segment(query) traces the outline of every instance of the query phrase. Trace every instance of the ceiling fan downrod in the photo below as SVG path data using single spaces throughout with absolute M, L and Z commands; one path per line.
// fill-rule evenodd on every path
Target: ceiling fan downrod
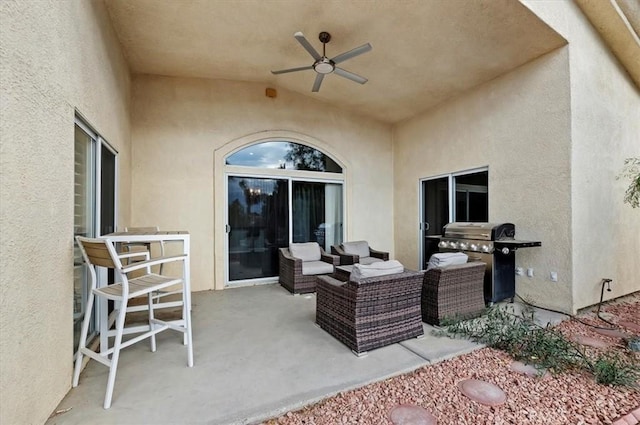
M 322 57 L 317 60 L 313 65 L 315 71 L 320 74 L 327 74 L 332 73 L 335 69 L 335 63 L 326 57 L 326 45 L 331 39 L 330 33 L 324 31 L 319 33 L 319 39 L 322 43 L 323 49 Z

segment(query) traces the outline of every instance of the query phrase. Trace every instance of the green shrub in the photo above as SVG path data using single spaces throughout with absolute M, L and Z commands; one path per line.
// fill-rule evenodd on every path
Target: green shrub
M 444 330 L 434 332 L 438 335 L 462 336 L 506 352 L 515 359 L 534 366 L 539 369 L 546 369 L 554 373 L 564 372 L 570 370 L 585 370 L 594 375 L 596 382 L 609 385 L 635 385 L 640 375 L 638 366 L 618 355 L 608 353 L 594 360 L 589 358 L 583 346 L 566 339 L 562 333 L 548 325 L 544 327 L 536 324 L 533 309 L 526 307 L 520 315 L 516 315 L 511 306 L 505 307 L 495 306 L 485 311 L 480 318 L 464 321 L 453 319 L 441 322 Z
M 608 353 L 598 358 L 593 364 L 593 373 L 597 382 L 605 385 L 622 386 L 635 386 L 640 378 L 640 366 L 628 362 L 616 354 Z

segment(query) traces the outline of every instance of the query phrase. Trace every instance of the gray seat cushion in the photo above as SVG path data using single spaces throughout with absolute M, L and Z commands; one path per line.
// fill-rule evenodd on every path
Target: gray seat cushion
M 302 263 L 302 275 L 311 275 L 328 274 L 333 273 L 333 265 L 322 261 L 306 261 Z

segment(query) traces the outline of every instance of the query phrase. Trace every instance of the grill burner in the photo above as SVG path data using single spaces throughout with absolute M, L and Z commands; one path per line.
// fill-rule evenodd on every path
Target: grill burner
M 455 222 L 444 225 L 443 234 L 437 246 L 441 252 L 461 251 L 469 255 L 469 261 L 481 261 L 487 264 L 484 286 L 485 302 L 492 303 L 509 298 L 513 301 L 515 294 L 515 251 L 520 248 L 537 247 L 541 246 L 541 242 L 535 241 L 515 240 L 515 225 L 511 223 L 483 223 Z

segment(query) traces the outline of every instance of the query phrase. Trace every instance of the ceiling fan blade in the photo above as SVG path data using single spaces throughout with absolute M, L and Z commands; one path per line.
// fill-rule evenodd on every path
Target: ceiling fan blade
M 349 59 L 372 50 L 371 44 L 367 43 L 363 45 L 355 48 L 347 52 L 340 54 L 330 60 L 337 64 Z
M 338 67 L 335 67 L 334 72 L 336 74 L 353 81 L 361 84 L 365 84 L 368 80 L 368 79 Z
M 312 92 L 318 92 L 319 90 L 325 74 L 318 73 L 315 80 L 312 90 Z
M 294 68 L 286 69 L 275 71 L 271 71 L 271 73 L 276 75 L 279 74 L 294 72 L 306 70 L 313 69 L 313 66 L 311 65 L 309 66 L 300 67 Z
M 298 41 L 309 53 L 315 60 L 320 60 L 321 56 L 315 49 L 307 40 L 304 36 L 302 32 L 297 32 L 293 35 Z

